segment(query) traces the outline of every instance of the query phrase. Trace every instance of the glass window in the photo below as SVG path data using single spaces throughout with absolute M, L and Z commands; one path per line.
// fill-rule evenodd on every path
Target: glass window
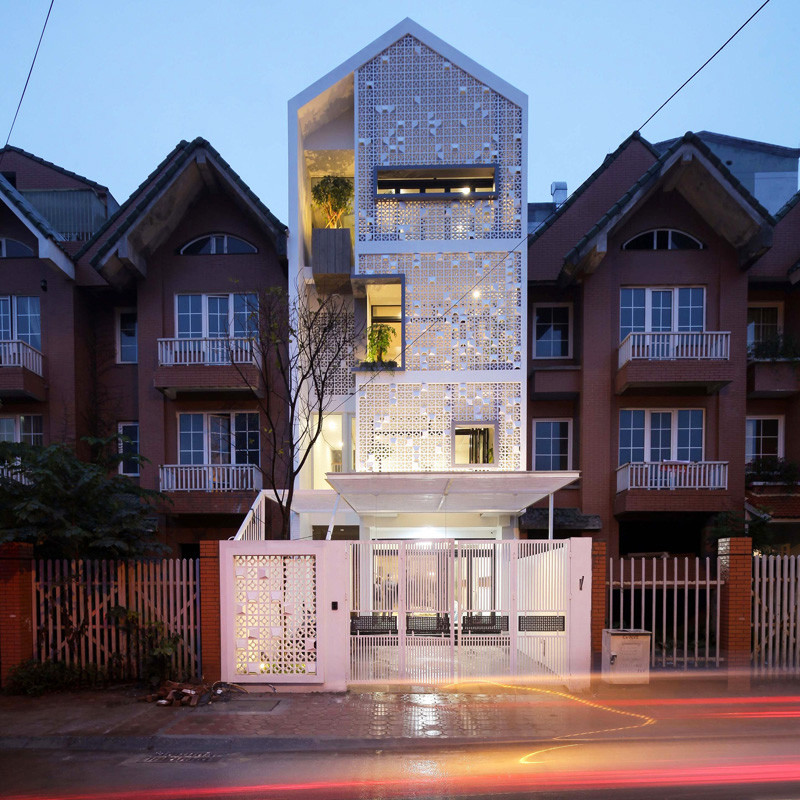
M 210 464 L 226 465 L 231 463 L 231 451 L 232 447 L 231 436 L 231 420 L 229 414 L 211 414 L 208 418 Z
M 682 332 L 686 331 L 699 332 L 704 331 L 705 321 L 704 315 L 705 307 L 705 290 L 700 287 L 683 287 L 678 289 L 678 321 L 677 330 Z
M 632 332 L 645 331 L 646 307 L 646 290 L 642 288 L 622 288 L 620 298 L 620 341 L 624 340 L 626 336 Z
M 0 297 L 0 341 L 12 339 L 12 307 L 11 298 L 7 296 L 5 297 Z
M 491 424 L 470 424 L 456 425 L 454 435 L 453 461 L 456 466 L 481 465 L 490 465 L 494 463 L 494 446 L 495 426 Z
M 253 338 L 258 332 L 258 299 L 256 293 L 236 293 L 238 294 L 190 295 L 176 295 L 176 311 L 177 315 L 176 328 L 178 338 L 227 338 L 231 335 L 236 338 Z M 227 346 L 218 350 L 227 361 L 228 354 Z
M 25 244 L 14 239 L 5 238 L 0 240 L 0 257 L 11 258 L 26 258 L 35 256 L 32 248 Z
M 19 416 L 20 441 L 27 444 L 40 446 L 43 445 L 43 417 L 40 415 Z
M 776 416 L 771 418 L 747 418 L 746 423 L 746 459 L 748 463 L 757 459 L 768 458 L 780 458 L 783 454 L 782 429 L 782 420 Z
M 536 305 L 534 309 L 535 327 L 535 358 L 568 358 L 570 354 L 570 306 L 566 305 L 552 306 Z
M 34 296 L 16 296 L 16 338 L 41 351 L 41 338 L 40 307 L 39 298 Z
M 678 438 L 675 456 L 678 461 L 701 461 L 703 457 L 703 411 L 699 409 L 689 409 L 677 411 L 677 434 Z
M 633 332 L 650 332 L 657 333 L 697 331 L 702 332 L 705 328 L 705 287 L 650 288 L 638 287 L 625 287 L 620 289 L 620 341 Z M 655 338 L 649 343 L 655 347 L 669 348 L 669 339 L 664 337 L 662 343 Z M 659 357 L 664 357 L 668 354 L 664 353 Z
M 237 237 L 221 234 L 214 234 L 200 237 L 184 245 L 180 250 L 181 255 L 211 255 L 234 254 L 250 254 L 257 253 L 257 247 Z
M 747 341 L 748 347 L 758 344 L 773 342 L 777 345 L 782 333 L 782 305 L 777 303 L 770 305 L 749 305 L 747 313 Z
M 534 470 L 550 471 L 557 470 L 566 470 L 570 468 L 570 424 L 568 420 L 539 420 L 535 422 L 534 435 Z
M 16 442 L 16 421 L 14 417 L 0 417 L 0 442 Z
M 138 334 L 137 311 L 119 311 L 119 335 L 118 363 L 137 363 L 138 359 Z
M 183 465 L 201 464 L 205 463 L 204 438 L 204 414 L 179 414 L 179 463 Z
M 121 438 L 119 442 L 119 452 L 124 456 L 139 455 L 139 427 L 138 422 L 126 422 L 118 424 L 118 431 Z M 133 476 L 139 476 L 139 464 L 138 460 L 127 458 L 123 458 L 119 465 L 119 472 L 124 475 Z
M 696 238 L 684 232 L 672 229 L 657 229 L 638 234 L 623 244 L 622 250 L 699 250 L 704 248 L 703 244 Z
M 628 463 L 641 462 L 645 461 L 645 412 L 641 410 L 620 410 L 619 416 L 620 420 L 619 427 L 619 465 Z
M 258 465 L 260 461 L 260 437 L 259 414 L 255 412 L 235 413 L 235 428 L 234 447 L 236 464 L 249 464 Z
M 177 338 L 203 338 L 203 295 L 177 295 Z

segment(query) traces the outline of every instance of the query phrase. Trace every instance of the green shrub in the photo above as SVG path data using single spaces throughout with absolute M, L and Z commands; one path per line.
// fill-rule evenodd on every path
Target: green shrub
M 74 689 L 93 682 L 77 665 L 69 665 L 62 662 L 47 661 L 39 662 L 32 658 L 16 666 L 10 673 L 6 688 L 7 694 L 38 696 L 47 693 Z

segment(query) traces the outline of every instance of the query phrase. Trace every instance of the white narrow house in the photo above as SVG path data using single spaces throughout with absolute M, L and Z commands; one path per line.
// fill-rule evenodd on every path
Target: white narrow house
M 379 366 L 364 346 L 343 354 L 339 395 L 329 403 L 322 436 L 295 496 L 292 537 L 383 539 L 518 539 L 518 517 L 526 507 L 576 479 L 577 472 L 527 472 L 527 330 L 527 96 L 407 18 L 289 102 L 290 239 L 289 244 L 290 291 L 344 294 L 352 304 L 354 329 L 366 333 L 377 324 L 390 326 L 390 342 Z M 311 199 L 311 187 L 326 175 L 344 176 L 354 181 L 353 214 L 342 221 L 350 236 L 350 252 L 341 232 L 315 231 L 326 223 Z

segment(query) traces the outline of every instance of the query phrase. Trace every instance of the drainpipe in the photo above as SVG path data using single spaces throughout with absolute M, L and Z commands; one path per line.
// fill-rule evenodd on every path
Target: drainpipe
M 548 539 L 553 541 L 554 535 L 554 496 L 552 492 L 548 496 Z

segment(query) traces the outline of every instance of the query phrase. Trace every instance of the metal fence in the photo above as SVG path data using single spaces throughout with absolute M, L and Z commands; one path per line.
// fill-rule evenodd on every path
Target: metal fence
M 719 558 L 666 557 L 610 558 L 608 577 L 608 610 L 607 627 L 614 629 L 638 629 L 651 631 L 650 667 L 687 669 L 692 668 L 712 668 L 721 666 L 720 643 L 720 594 L 723 581 L 719 578 Z
M 171 673 L 177 676 L 192 677 L 201 675 L 200 647 L 199 560 L 179 559 L 151 561 L 65 560 L 36 560 L 33 605 L 35 658 L 40 661 L 51 659 L 116 678 L 145 678 L 146 664 L 151 650 L 171 637 L 180 636 L 170 660 Z
M 753 556 L 753 674 L 769 677 L 800 675 L 800 608 L 800 567 L 797 556 Z

